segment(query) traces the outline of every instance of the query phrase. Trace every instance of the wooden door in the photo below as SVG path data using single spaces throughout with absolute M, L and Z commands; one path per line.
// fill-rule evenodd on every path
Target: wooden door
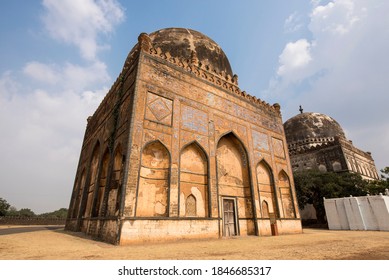
M 236 236 L 237 234 L 236 220 L 235 209 L 235 200 L 231 199 L 223 199 L 223 236 Z

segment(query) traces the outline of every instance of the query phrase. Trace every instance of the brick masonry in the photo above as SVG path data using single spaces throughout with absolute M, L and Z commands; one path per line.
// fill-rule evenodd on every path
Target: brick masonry
M 172 240 L 184 238 L 203 238 L 242 235 L 271 235 L 276 227 L 279 234 L 301 232 L 301 225 L 279 105 L 270 105 L 240 90 L 237 84 L 237 76 L 215 71 L 217 64 L 206 65 L 202 54 L 203 62 L 196 57 L 196 51 L 206 52 L 195 42 L 214 44 L 212 51 L 219 46 L 201 33 L 184 29 L 172 29 L 167 31 L 171 40 L 192 42 L 190 57 L 180 56 L 176 57 L 156 46 L 161 38 L 158 32 L 149 35 L 141 33 L 138 43 L 130 53 L 124 65 L 122 72 L 95 113 L 89 120 L 80 157 L 66 228 L 75 231 L 83 231 L 98 239 L 117 244 L 127 244 L 148 241 Z M 258 175 L 264 165 L 267 171 L 260 176 L 268 176 L 267 187 L 270 192 L 264 193 L 260 191 Z

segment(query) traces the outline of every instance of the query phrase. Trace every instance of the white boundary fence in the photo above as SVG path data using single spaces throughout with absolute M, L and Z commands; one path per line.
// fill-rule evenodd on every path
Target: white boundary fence
M 357 197 L 352 197 L 328 199 L 324 199 L 324 203 L 328 225 L 329 230 L 370 230 L 389 231 L 389 197 L 387 191 L 386 195 L 382 195 Z

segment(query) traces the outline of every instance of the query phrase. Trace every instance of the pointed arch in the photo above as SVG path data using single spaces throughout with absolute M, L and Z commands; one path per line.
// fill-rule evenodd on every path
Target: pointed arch
M 258 189 L 262 207 L 262 218 L 270 218 L 270 216 L 277 218 L 279 217 L 279 212 L 278 208 L 277 197 L 274 183 L 274 179 L 271 167 L 265 160 L 261 160 L 257 165 L 256 170 Z M 265 211 L 263 207 L 265 201 L 267 208 L 267 215 L 265 215 Z
M 96 217 L 100 215 L 103 202 L 104 195 L 107 183 L 108 169 L 109 162 L 110 158 L 110 155 L 108 147 L 107 147 L 104 152 L 99 173 L 98 185 L 96 191 L 97 192 L 94 199 L 94 207 L 92 211 L 92 217 Z
M 170 177 L 170 154 L 167 148 L 158 140 L 147 143 L 142 150 L 141 157 L 140 177 L 139 178 L 137 196 L 136 215 L 140 217 L 142 216 L 146 217 L 159 216 L 167 216 L 169 212 L 168 206 L 169 179 Z
M 255 234 L 254 212 L 252 188 L 250 182 L 249 162 L 246 150 L 241 140 L 232 132 L 230 132 L 221 137 L 218 142 L 216 152 L 217 174 L 217 183 L 219 196 L 224 197 L 232 197 L 236 199 L 237 207 L 238 232 L 245 234 Z M 224 211 L 222 208 L 222 215 L 224 215 Z
M 208 184 L 208 158 L 203 148 L 195 141 L 184 146 L 180 153 L 180 216 L 187 216 L 188 212 L 187 205 L 187 198 L 192 195 L 196 203 L 196 217 L 206 217 L 208 214 L 209 189 Z
M 218 144 L 222 138 L 228 137 L 232 137 L 242 151 L 245 157 L 246 162 L 248 157 L 247 150 L 247 149 L 245 145 L 238 135 L 232 130 L 230 130 L 220 135 L 217 142 Z
M 334 161 L 332 164 L 332 168 L 334 172 L 338 172 L 342 170 L 342 166 L 340 162 L 338 161 Z
M 74 184 L 73 190 L 71 198 L 71 203 L 70 201 L 69 209 L 67 217 L 70 218 L 74 218 L 74 210 L 76 202 L 77 197 L 78 195 L 80 184 L 80 175 L 78 171 L 76 174 L 76 178 Z
M 186 199 L 185 206 L 186 204 L 185 211 L 185 216 L 188 217 L 196 217 L 197 215 L 197 201 L 194 195 L 192 194 L 190 194 Z
M 78 177 L 75 193 L 74 202 L 72 208 L 72 212 L 71 216 L 72 218 L 76 218 L 78 217 L 78 213 L 80 208 L 81 200 L 84 188 L 85 182 L 85 169 L 83 169 L 79 178 Z
M 90 217 L 92 208 L 93 201 L 93 197 L 97 180 L 98 168 L 100 153 L 100 143 L 101 142 L 97 141 L 94 148 L 91 156 L 88 175 L 89 179 L 88 181 L 89 183 L 87 188 L 86 197 L 86 205 L 84 209 L 83 216 L 86 217 Z
M 286 218 L 294 218 L 296 217 L 293 198 L 291 190 L 290 180 L 288 175 L 287 174 L 284 170 L 281 170 L 278 175 L 279 183 L 279 190 L 284 216 Z
M 265 218 L 270 218 L 269 206 L 266 200 L 263 200 L 262 203 L 262 217 Z
M 107 216 L 118 215 L 120 205 L 120 201 L 122 186 L 122 180 L 124 161 L 124 157 L 122 154 L 121 144 L 118 144 L 115 150 L 114 155 L 113 170 L 111 176 L 112 176 L 111 181 L 109 188 L 108 200 L 107 205 Z

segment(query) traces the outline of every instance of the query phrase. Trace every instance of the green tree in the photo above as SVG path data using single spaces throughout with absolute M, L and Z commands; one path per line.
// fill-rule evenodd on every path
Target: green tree
M 1 198 L 0 199 L 0 216 L 4 216 L 7 214 L 8 208 L 9 210 L 10 205 L 5 199 Z
M 44 213 L 43 213 L 39 215 L 40 217 L 53 218 L 66 218 L 67 216 L 68 209 L 64 208 L 61 208 L 57 210 L 52 212 Z
M 314 170 L 307 170 L 309 171 L 295 172 L 294 174 L 294 178 L 298 202 L 301 208 L 308 203 L 312 204 L 315 209 L 318 222 L 323 224 L 325 221 L 325 211 L 323 198 L 334 198 L 351 196 L 360 196 L 368 194 L 366 188 L 367 182 L 363 180 L 359 174 L 347 173 L 322 172 Z
M 19 216 L 28 217 L 34 217 L 35 215 L 35 214 L 31 209 L 27 208 L 23 208 L 18 211 L 19 215 Z
M 11 206 L 8 211 L 7 214 L 7 216 L 19 216 L 19 212 L 16 207 L 12 206 Z
M 384 167 L 386 168 L 381 169 L 381 180 L 369 181 L 367 185 L 367 190 L 370 195 L 377 195 L 381 193 L 385 193 L 385 189 L 389 189 L 389 167 Z
M 380 170 L 381 174 L 381 177 L 383 181 L 385 181 L 387 186 L 389 186 L 389 167 L 386 167 Z

